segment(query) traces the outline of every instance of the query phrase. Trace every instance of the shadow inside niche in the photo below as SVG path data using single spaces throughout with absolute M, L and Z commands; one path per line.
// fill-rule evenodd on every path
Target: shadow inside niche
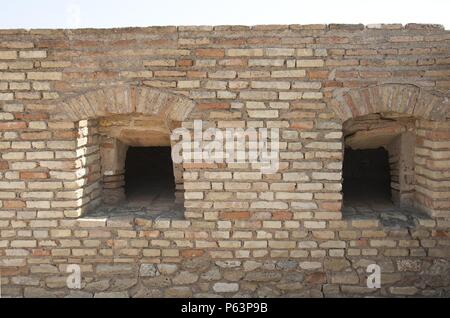
M 175 181 L 170 147 L 129 147 L 127 153 L 125 165 L 125 190 L 126 200 L 120 204 L 114 205 L 110 205 L 106 202 L 88 214 L 92 217 L 115 217 L 124 216 L 137 217 L 149 219 L 184 219 L 184 206 L 182 200 L 176 200 L 175 193 Z
M 344 156 L 343 175 L 343 207 L 342 211 L 343 219 L 349 220 L 368 219 L 378 219 L 383 227 L 394 228 L 414 228 L 418 223 L 419 219 L 431 219 L 427 213 L 418 210 L 412 207 L 402 207 L 398 206 L 392 201 L 391 192 L 391 179 L 388 152 L 383 148 L 354 150 L 346 147 Z

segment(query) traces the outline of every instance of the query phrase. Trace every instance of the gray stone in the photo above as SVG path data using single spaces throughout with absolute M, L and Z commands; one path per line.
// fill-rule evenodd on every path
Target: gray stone
M 405 259 L 401 259 L 403 260 L 397 260 L 397 265 L 398 271 L 403 272 L 417 272 L 421 270 L 421 266 L 422 262 L 419 260 Z
M 424 271 L 424 274 L 435 275 L 449 275 L 450 273 L 450 261 L 449 261 L 442 259 L 438 259 L 433 261 L 433 263 L 428 269 Z
M 266 281 L 277 281 L 281 279 L 281 273 L 275 272 L 251 272 L 247 273 L 244 279 L 244 280 L 249 281 L 257 281 L 261 282 Z
M 43 288 L 33 287 L 25 287 L 24 292 L 24 297 L 29 298 L 60 298 L 65 296 L 65 292 L 52 290 L 53 291 L 48 291 Z
M 298 264 L 297 261 L 293 260 L 282 260 L 276 263 L 276 268 L 283 269 L 283 270 L 287 270 L 296 268 Z
M 263 269 L 266 270 L 275 270 L 276 268 L 276 262 L 274 261 L 265 261 L 262 266 Z
M 153 277 L 149 278 L 145 278 L 141 279 L 142 283 L 146 286 L 148 287 L 159 288 L 171 286 L 172 284 L 169 277 L 160 275 L 160 276 Z
M 257 290 L 257 297 L 262 298 L 272 298 L 280 296 L 281 293 L 277 290 L 269 287 L 267 286 L 263 286 Z
M 175 264 L 158 264 L 157 267 L 158 271 L 163 275 L 170 275 L 176 272 L 178 268 L 179 267 Z
M 120 292 L 103 292 L 95 293 L 94 298 L 129 298 L 128 292 L 124 291 Z
M 192 296 L 192 292 L 190 288 L 188 287 L 184 287 L 180 286 L 178 287 L 174 287 L 168 288 L 165 292 L 165 297 L 180 298 L 185 298 L 190 297 Z
M 210 267 L 211 263 L 209 259 L 202 257 L 196 257 L 194 258 L 186 260 L 188 261 L 183 262 L 182 267 L 185 269 L 195 270 L 197 272 L 202 272 L 208 270 Z
M 224 279 L 230 281 L 237 281 L 241 280 L 245 273 L 241 271 L 225 271 L 223 274 Z
M 398 282 L 402 279 L 402 275 L 399 273 L 382 273 L 381 278 L 381 285 L 397 283 Z
M 230 260 L 228 261 L 216 261 L 216 265 L 222 268 L 233 268 L 238 267 L 242 264 L 241 263 L 240 261 Z
M 239 284 L 235 283 L 226 283 L 218 282 L 213 285 L 213 290 L 216 292 L 225 292 L 223 293 L 232 292 L 237 292 L 239 289 Z
M 65 298 L 92 298 L 93 296 L 93 294 L 88 292 L 77 290 L 74 290 L 70 291 L 69 295 L 65 296 Z
M 57 276 L 55 277 L 48 277 L 45 279 L 45 283 L 48 288 L 63 288 L 67 287 L 67 277 L 61 276 Z
M 406 286 L 408 287 L 390 287 L 389 290 L 393 295 L 409 295 L 407 296 L 415 295 L 418 291 L 419 290 L 415 287 L 411 286 Z
M 111 289 L 114 291 L 120 291 L 127 290 L 137 284 L 137 279 L 133 278 L 128 279 L 126 278 L 123 279 L 114 279 L 112 283 Z
M 147 288 L 144 286 L 140 286 L 131 293 L 132 297 L 137 298 L 161 298 L 163 295 L 161 291 L 161 290 L 154 288 Z
M 252 271 L 261 267 L 262 265 L 262 263 L 256 261 L 252 261 L 250 259 L 249 261 L 245 261 L 243 264 L 244 271 Z
M 333 284 L 357 284 L 359 283 L 359 279 L 358 275 L 354 272 L 342 272 L 338 273 L 334 273 L 332 276 L 331 281 Z
M 99 280 L 101 281 L 96 281 L 86 284 L 86 287 L 83 289 L 89 292 L 98 292 L 107 290 L 110 286 L 110 284 L 109 280 Z
M 125 274 L 129 274 L 133 273 L 133 266 L 125 264 L 107 265 L 103 264 L 101 265 L 97 265 L 96 271 L 97 275 L 114 275 Z
M 23 276 L 20 276 L 16 277 L 12 277 L 11 279 L 13 284 L 18 285 L 36 286 L 39 285 L 39 279 L 30 277 Z
M 172 280 L 173 284 L 178 285 L 192 284 L 198 280 L 198 274 L 196 274 L 186 271 L 182 271 L 176 275 Z
M 283 276 L 282 281 L 285 282 L 303 282 L 304 280 L 304 273 L 302 272 L 288 272 Z
M 338 285 L 325 284 L 322 288 L 324 296 L 327 297 L 337 297 L 341 296 L 340 290 Z
M 208 293 L 197 293 L 192 296 L 195 298 L 223 298 L 224 296 L 216 294 Z
M 221 279 L 222 276 L 220 270 L 217 268 L 215 267 L 210 270 L 206 272 L 201 275 L 201 279 L 208 281 L 212 281 Z
M 159 275 L 159 273 L 155 265 L 153 264 L 141 264 L 139 272 L 139 276 L 144 277 L 154 277 Z
M 278 289 L 290 291 L 295 291 L 302 290 L 305 288 L 305 284 L 298 282 L 293 282 L 291 283 L 280 283 L 276 284 L 276 286 Z
M 341 271 L 349 267 L 350 266 L 350 262 L 345 259 L 339 258 L 330 258 L 332 259 L 328 259 L 324 260 L 324 266 L 325 270 L 336 271 L 336 272 Z
M 378 291 L 377 289 L 373 288 L 368 288 L 364 286 L 354 286 L 344 285 L 342 286 L 341 287 L 341 291 L 346 294 L 352 295 L 371 294 L 372 294 Z

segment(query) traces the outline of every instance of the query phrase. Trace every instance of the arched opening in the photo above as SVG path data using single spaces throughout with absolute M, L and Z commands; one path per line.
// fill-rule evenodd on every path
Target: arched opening
M 343 170 L 343 216 L 376 216 L 388 223 L 393 219 L 407 222 L 415 208 L 414 194 L 415 190 L 415 158 L 416 131 L 415 118 L 407 114 L 402 114 L 391 112 L 386 112 L 360 116 L 347 120 L 343 126 L 344 145 L 345 143 Z
M 95 214 L 131 214 L 142 217 L 155 218 L 159 216 L 170 218 L 183 218 L 182 170 L 180 165 L 174 165 L 171 156 L 170 131 L 161 118 L 134 114 L 103 117 L 98 122 L 98 130 L 100 141 L 101 167 L 103 178 L 102 206 L 95 209 Z
M 448 115 L 450 100 L 443 92 L 420 87 L 414 84 L 385 83 L 366 87 L 334 89 L 333 94 L 333 99 L 328 102 L 336 115 L 343 123 L 346 148 L 365 150 L 382 147 L 389 153 L 389 160 L 391 183 L 391 198 L 395 208 L 412 206 L 416 210 L 424 211 L 427 215 L 435 217 L 447 216 L 450 203 L 446 181 L 449 177 L 448 171 L 449 159 L 446 154 L 450 148 L 448 141 L 449 132 Z M 342 211 L 343 217 L 354 214 L 358 216 L 364 215 L 363 211 L 369 209 L 362 207 L 356 212 L 349 204 L 345 205 L 345 192 L 344 194 L 344 207 Z M 379 123 L 371 126 L 364 126 L 371 118 Z M 405 122 L 415 123 L 413 128 L 405 130 Z
M 76 176 L 86 173 L 87 177 L 80 177 L 72 186 L 73 194 L 65 200 L 75 197 L 74 201 L 60 203 L 70 208 L 64 212 L 66 216 L 75 217 L 86 215 L 114 216 L 129 213 L 150 218 L 164 217 L 175 218 L 184 217 L 183 166 L 169 161 L 170 157 L 165 156 L 167 167 L 172 167 L 172 173 L 166 178 L 174 180 L 175 186 L 170 188 L 174 193 L 170 198 L 171 204 L 167 205 L 167 199 L 163 205 L 153 201 L 146 204 L 144 208 L 128 205 L 125 188 L 127 184 L 125 177 L 127 154 L 142 153 L 137 158 L 131 160 L 150 162 L 159 156 L 149 157 L 151 153 L 159 153 L 153 150 L 133 151 L 129 153 L 130 147 L 143 148 L 165 147 L 164 154 L 171 147 L 170 134 L 186 120 L 195 107 L 195 102 L 184 96 L 142 85 L 127 84 L 90 90 L 82 94 L 55 101 L 51 109 L 51 120 L 74 122 L 79 131 L 76 140 L 77 149 L 73 156 L 73 168 Z M 134 173 L 136 179 L 149 174 Z M 168 196 L 150 195 L 154 198 L 168 198 Z M 169 208 L 159 209 L 160 205 Z

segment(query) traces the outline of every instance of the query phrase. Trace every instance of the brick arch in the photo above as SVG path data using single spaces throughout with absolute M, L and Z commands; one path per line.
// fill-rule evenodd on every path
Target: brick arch
M 58 110 L 53 113 L 53 119 L 77 121 L 84 119 L 91 119 L 113 115 L 123 115 L 135 113 L 140 114 L 159 117 L 163 119 L 169 129 L 173 127 L 172 122 L 180 122 L 186 119 L 195 106 L 195 102 L 187 97 L 148 87 L 136 85 L 122 85 L 97 89 L 74 96 L 69 97 L 61 101 L 54 107 Z
M 446 121 L 446 114 L 450 112 L 450 102 L 448 97 L 439 92 L 426 90 L 418 86 L 411 84 L 391 84 L 387 83 L 363 88 L 345 89 L 338 89 L 333 92 L 334 101 L 330 104 L 333 110 L 343 122 L 348 119 L 373 113 L 392 112 L 402 113 L 429 120 L 438 121 Z

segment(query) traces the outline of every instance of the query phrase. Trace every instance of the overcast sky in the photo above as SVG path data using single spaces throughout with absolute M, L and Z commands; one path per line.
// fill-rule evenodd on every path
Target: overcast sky
M 226 0 L 73 0 L 2 0 L 0 11 L 0 28 L 96 28 L 163 25 L 212 25 L 235 24 L 245 25 L 266 24 L 299 24 L 322 23 L 362 23 L 366 24 L 381 23 L 431 23 L 442 24 L 450 30 L 450 0 L 333 0 Z

